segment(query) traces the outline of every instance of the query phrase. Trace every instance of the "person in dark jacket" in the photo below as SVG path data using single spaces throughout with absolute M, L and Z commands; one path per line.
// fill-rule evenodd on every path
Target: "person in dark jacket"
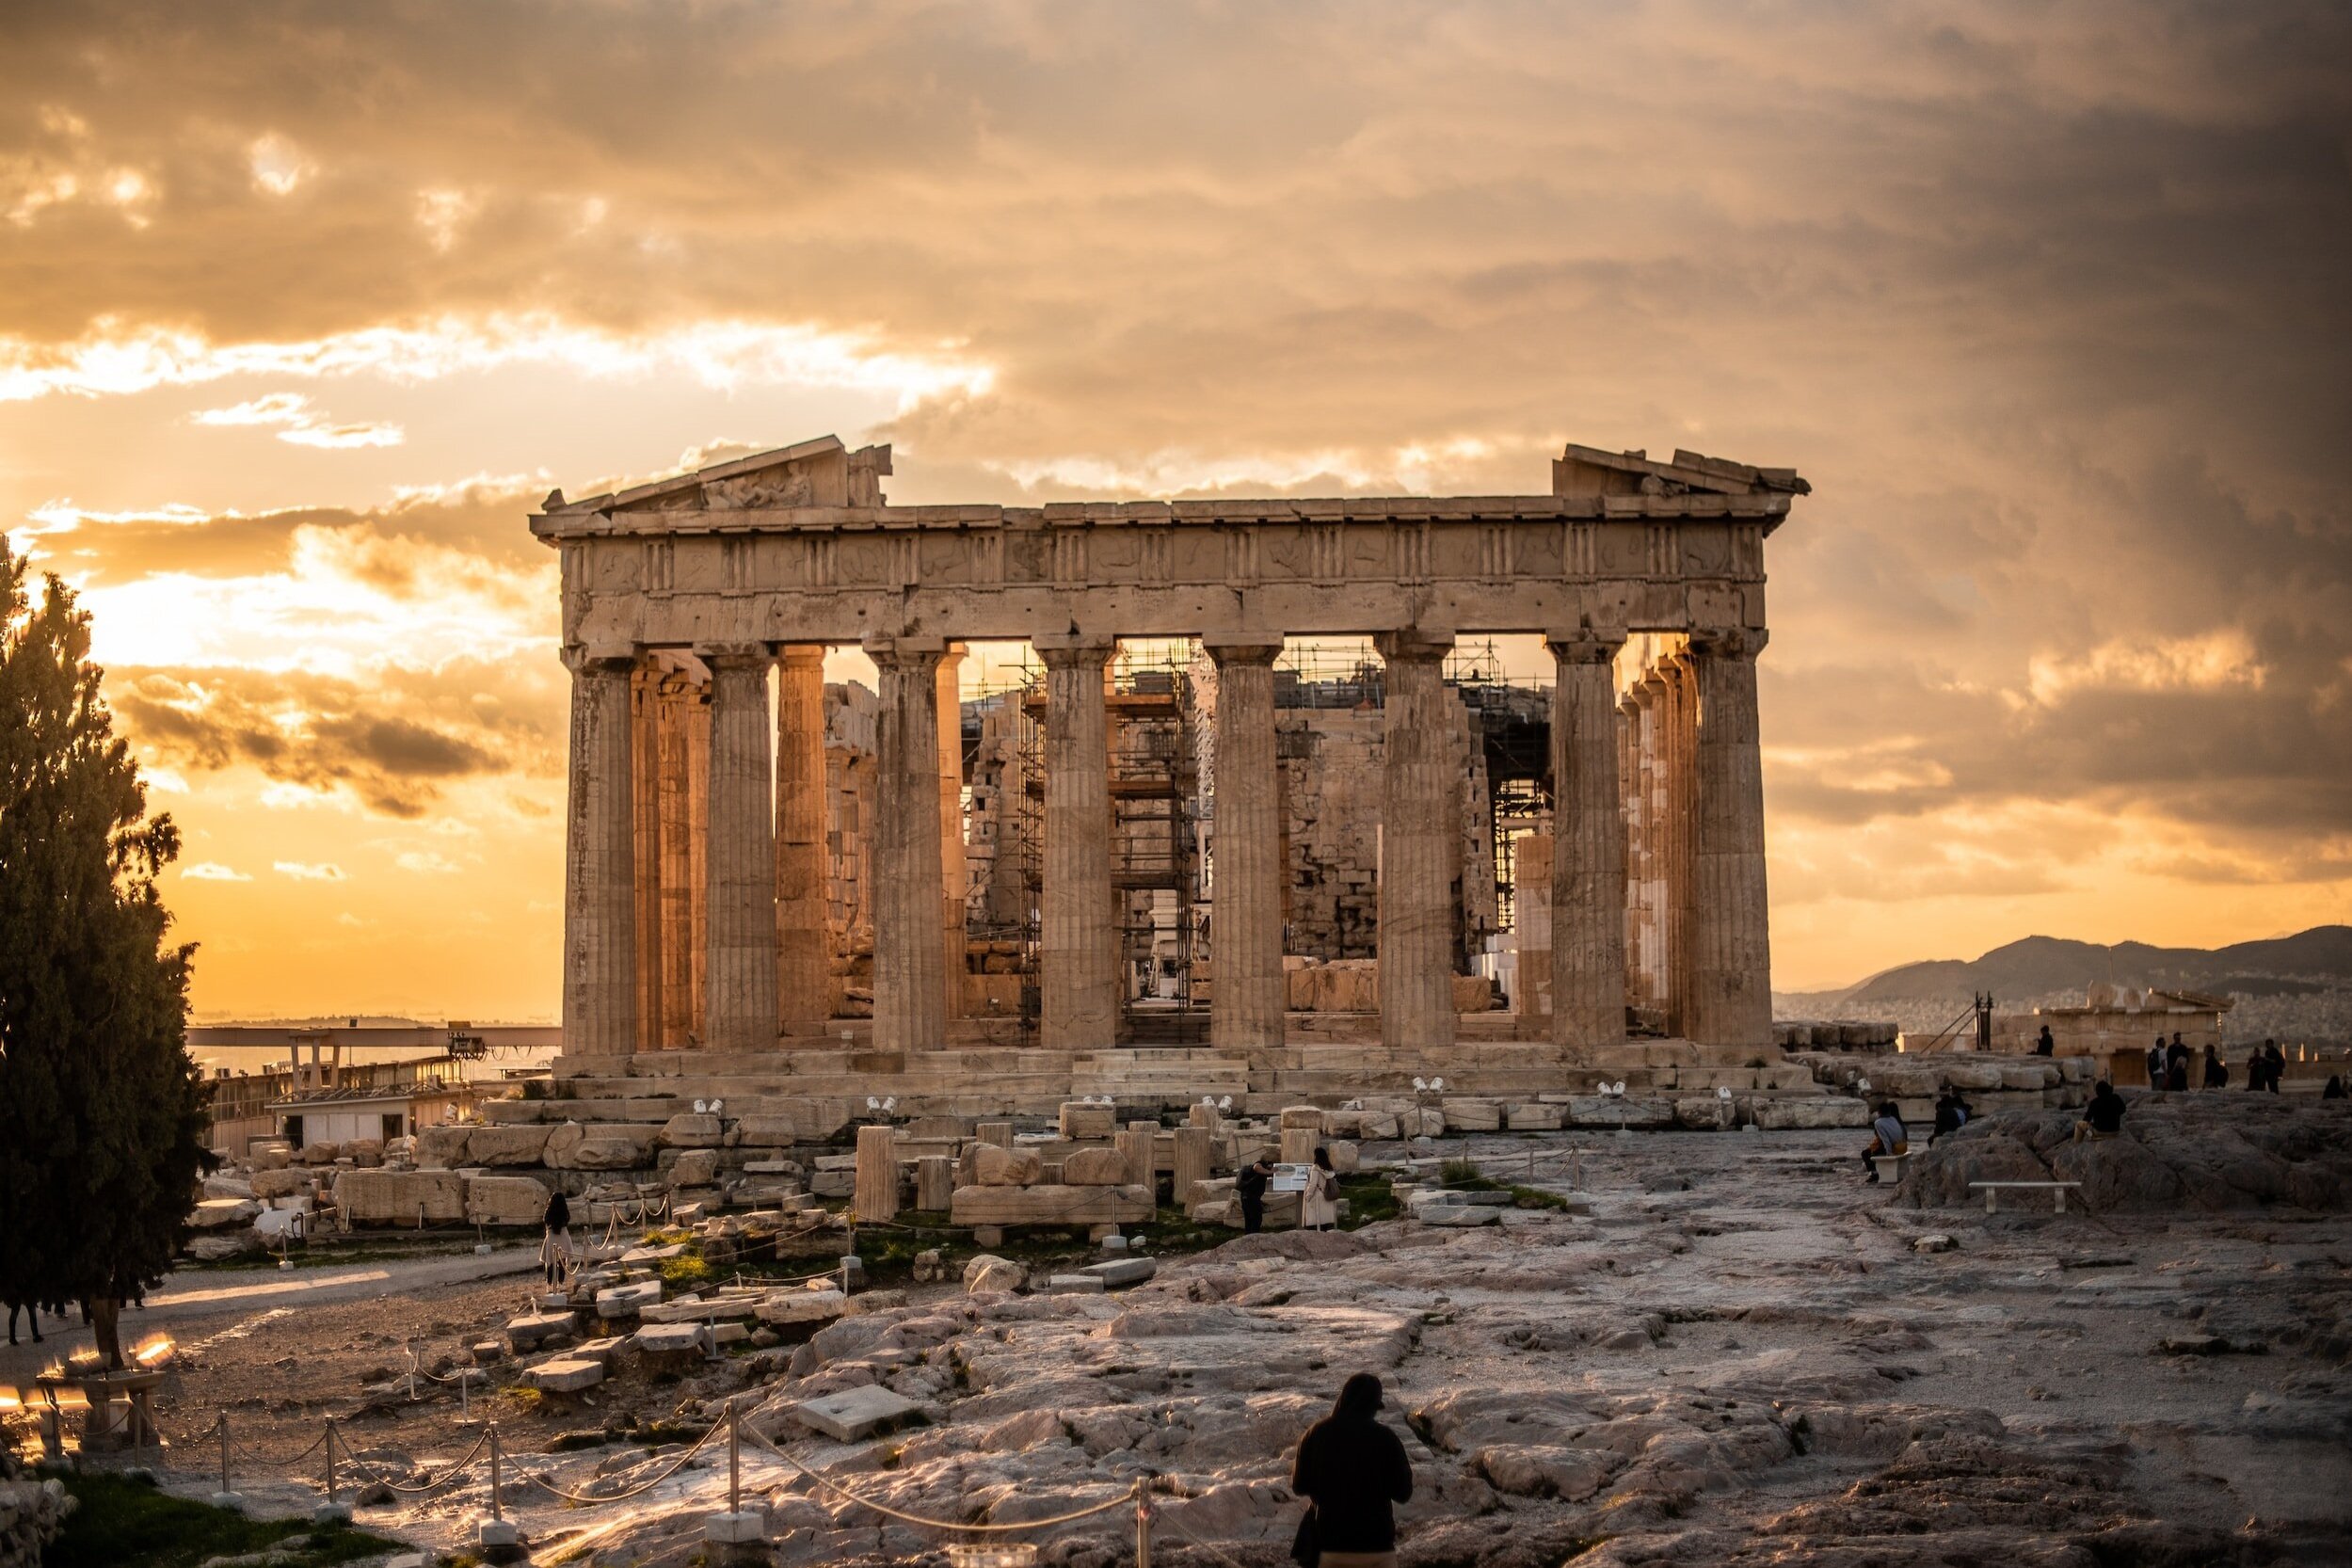
M 2275 1040 L 2267 1040 L 2265 1044 L 2264 1054 L 2265 1084 L 2267 1091 L 2274 1094 L 2279 1093 L 2285 1067 L 2283 1056 Z
M 2035 1047 L 2035 1054 L 2047 1057 L 2055 1054 L 2055 1039 L 2048 1025 L 2044 1024 L 2040 1029 Z
M 2340 1075 L 2331 1075 L 2323 1089 L 2321 1096 L 2323 1100 L 2341 1100 L 2347 1097 L 2346 1088 Z
M 2086 1108 L 2085 1116 L 2074 1125 L 2073 1141 L 2112 1138 L 2119 1135 L 2127 1102 L 2115 1093 L 2109 1080 L 2102 1080 L 2097 1082 L 2093 1096 Z
M 2246 1073 L 2245 1089 L 2249 1092 L 2261 1092 L 2264 1087 L 2264 1058 L 2260 1048 L 2254 1048 L 2249 1051 L 2245 1069 Z
M 2166 1088 L 2169 1091 L 2186 1091 L 2189 1085 L 2188 1071 L 2191 1052 L 2176 1032 L 2166 1052 Z
M 1937 1139 L 1945 1134 L 1958 1131 L 1967 1121 L 1968 1108 L 1957 1091 L 1947 1089 L 1936 1103 L 1933 1128 L 1928 1143 L 1932 1147 Z
M 1245 1234 L 1258 1233 L 1262 1228 L 1265 1208 L 1265 1195 L 1273 1172 L 1261 1154 L 1237 1174 L 1236 1191 L 1242 1208 Z
M 2226 1088 L 2229 1078 L 2228 1068 L 2219 1057 L 2216 1046 L 2209 1044 L 2204 1048 L 2203 1069 L 2203 1087 L 2209 1090 Z
M 1376 1375 L 1358 1371 L 1343 1384 L 1331 1415 L 1312 1426 L 1299 1443 L 1291 1480 L 1292 1491 L 1310 1501 L 1311 1511 L 1301 1537 L 1311 1537 L 1314 1552 L 1293 1552 L 1313 1568 L 1394 1568 L 1397 1560 L 1393 1505 L 1409 1501 L 1413 1488 L 1412 1469 L 1400 1438 L 1375 1419 L 1384 1397 Z
M 562 1284 L 568 1272 L 570 1249 L 568 1203 L 562 1191 L 555 1191 L 551 1195 L 544 1216 L 545 1232 L 542 1246 L 542 1254 L 545 1281 L 551 1286 Z

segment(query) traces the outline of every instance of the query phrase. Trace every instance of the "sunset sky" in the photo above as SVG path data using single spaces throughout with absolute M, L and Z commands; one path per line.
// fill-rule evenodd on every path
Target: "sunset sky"
M 1913 957 L 1963 956 L 2030 933 L 2208 945 L 2352 917 L 2352 21 L 2330 4 L 1521 4 L 752 6 L 10 4 L 0 15 L 0 530 L 84 591 L 115 708 L 187 842 L 167 891 L 199 955 L 195 1004 L 204 1017 L 385 1011 L 491 1019 L 552 1018 L 558 990 L 564 712 L 553 560 L 523 526 L 536 502 L 824 433 L 896 445 L 893 502 L 1336 491 L 1541 492 L 1564 440 L 1795 466 L 1816 488 L 1770 547 L 1772 639 L 1762 673 L 1776 984 L 1825 986 Z

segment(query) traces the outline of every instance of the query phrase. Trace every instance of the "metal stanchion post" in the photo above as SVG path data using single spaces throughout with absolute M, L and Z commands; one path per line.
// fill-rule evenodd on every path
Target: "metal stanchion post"
M 331 1416 L 326 1418 L 325 1455 L 325 1480 L 328 1500 L 330 1507 L 337 1503 L 337 1478 L 335 1464 L 335 1448 L 336 1439 L 334 1420 Z
M 730 1406 L 728 1416 L 728 1512 L 741 1513 L 740 1480 L 740 1410 Z
M 488 1424 L 487 1433 L 489 1455 L 489 1517 L 476 1522 L 475 1539 L 485 1557 L 495 1561 L 510 1560 L 518 1555 L 520 1543 L 520 1528 L 504 1520 L 503 1504 L 503 1454 L 498 1424 L 493 1420 Z
M 217 1429 L 219 1435 L 219 1490 L 211 1500 L 216 1507 L 232 1510 L 242 1509 L 243 1499 L 232 1490 L 231 1479 L 231 1433 L 226 1410 L 220 1413 Z
M 488 1437 L 490 1474 L 490 1505 L 492 1521 L 504 1521 L 501 1496 L 502 1463 L 500 1436 L 497 1425 L 494 1421 L 489 1427 Z
M 1151 1568 L 1151 1534 L 1152 1508 L 1147 1481 L 1140 1480 L 1137 1483 L 1137 1568 Z
M 415 1402 L 417 1399 L 417 1381 L 419 1364 L 412 1336 L 407 1342 L 408 1355 L 410 1363 L 408 1374 L 408 1398 L 410 1402 Z

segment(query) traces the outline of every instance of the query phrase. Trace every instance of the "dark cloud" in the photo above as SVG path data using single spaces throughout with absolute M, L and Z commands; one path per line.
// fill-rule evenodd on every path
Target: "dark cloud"
M 320 792 L 346 789 L 371 811 L 405 820 L 422 816 L 454 780 L 507 774 L 549 775 L 560 770 L 554 677 L 522 668 L 459 662 L 430 671 L 389 671 L 366 683 L 316 676 L 234 669 L 171 670 L 125 668 L 109 671 L 107 688 L 114 709 L 143 756 L 191 770 L 211 772 L 249 765 L 269 778 Z

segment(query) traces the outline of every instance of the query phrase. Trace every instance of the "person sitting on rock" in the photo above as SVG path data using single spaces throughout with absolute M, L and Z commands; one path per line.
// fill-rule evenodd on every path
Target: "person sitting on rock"
M 1346 1379 L 1330 1415 L 1310 1428 L 1298 1445 L 1290 1485 L 1311 1503 L 1291 1555 L 1306 1568 L 1397 1568 L 1396 1533 L 1392 1505 L 1408 1502 L 1413 1491 L 1413 1471 L 1400 1438 L 1375 1419 L 1384 1397 L 1378 1377 L 1360 1371 Z
M 2093 1096 L 2086 1107 L 2084 1118 L 2076 1122 L 2073 1132 L 2074 1142 L 2112 1138 L 2120 1134 L 2120 1124 L 2127 1103 L 2117 1094 L 2108 1080 L 2101 1080 L 2096 1083 Z
M 2055 1055 L 2055 1039 L 2048 1025 L 2044 1024 L 2040 1029 L 2035 1048 L 2035 1054 L 2046 1057 Z
M 1956 1090 L 1947 1089 L 1936 1102 L 1934 1125 L 1928 1142 L 1930 1148 L 1941 1136 L 1959 1130 L 1967 1121 L 1967 1109 Z
M 1868 1173 L 1867 1182 L 1875 1184 L 1880 1179 L 1874 1160 L 1875 1157 L 1906 1155 L 1908 1151 L 1907 1132 L 1896 1104 L 1892 1100 L 1881 1103 L 1872 1125 L 1874 1138 L 1863 1156 Z
M 2204 1048 L 2203 1065 L 2203 1087 L 2208 1090 L 2226 1088 L 2229 1078 L 2228 1068 L 2219 1057 L 2216 1046 L 2209 1044 Z

